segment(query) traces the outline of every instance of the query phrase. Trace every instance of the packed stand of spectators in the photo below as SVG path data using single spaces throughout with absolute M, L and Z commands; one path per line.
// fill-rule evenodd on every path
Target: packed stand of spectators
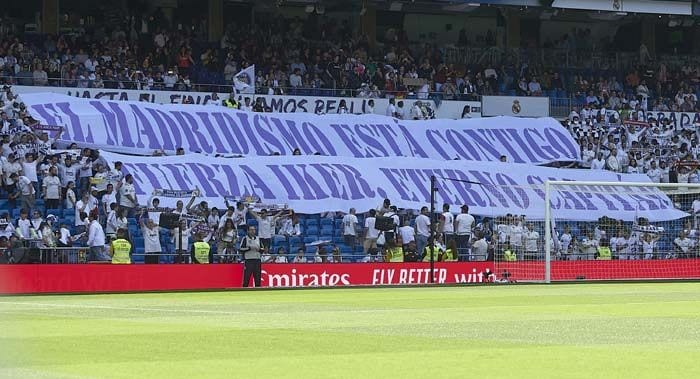
M 684 101 L 688 90 L 697 95 L 699 65 L 691 62 L 681 68 L 639 59 L 644 65 L 634 72 L 567 70 L 557 66 L 545 65 L 524 55 L 517 61 L 504 57 L 501 63 L 463 65 L 445 64 L 444 46 L 429 44 L 414 47 L 403 30 L 388 30 L 381 45 L 372 46 L 366 36 L 359 34 L 348 21 L 276 18 L 265 19 L 253 25 L 229 25 L 219 43 L 207 43 L 205 25 L 169 25 L 160 12 L 151 15 L 125 16 L 119 23 L 98 26 L 59 36 L 18 35 L 0 36 L 0 80 L 8 84 L 64 86 L 68 87 L 155 90 L 191 90 L 229 92 L 235 74 L 252 65 L 256 65 L 256 93 L 366 97 L 400 97 L 476 100 L 479 96 L 496 94 L 566 98 L 572 96 L 578 101 L 594 96 L 612 98 L 616 92 L 620 103 L 609 104 L 610 108 L 623 107 L 624 98 L 633 110 L 636 103 L 647 109 L 696 109 L 697 104 Z M 574 51 L 591 51 L 584 31 L 574 31 L 571 36 L 544 45 Z M 480 46 L 486 49 L 496 44 L 492 34 L 479 37 L 468 36 L 463 30 L 458 45 Z

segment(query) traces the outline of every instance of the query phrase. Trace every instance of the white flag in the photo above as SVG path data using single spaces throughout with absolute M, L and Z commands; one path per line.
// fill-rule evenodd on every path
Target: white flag
M 237 93 L 254 94 L 255 92 L 255 65 L 252 65 L 242 70 L 237 74 L 235 76 L 233 80 L 235 89 Z

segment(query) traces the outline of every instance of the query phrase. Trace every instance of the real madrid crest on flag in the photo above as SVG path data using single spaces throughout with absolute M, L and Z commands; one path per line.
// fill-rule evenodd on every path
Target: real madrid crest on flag
M 242 70 L 234 77 L 233 81 L 234 87 L 237 93 L 242 93 L 251 94 L 255 93 L 255 65 L 252 65 Z
M 517 115 L 518 114 L 521 112 L 521 105 L 518 99 L 513 101 L 512 109 L 512 113 Z

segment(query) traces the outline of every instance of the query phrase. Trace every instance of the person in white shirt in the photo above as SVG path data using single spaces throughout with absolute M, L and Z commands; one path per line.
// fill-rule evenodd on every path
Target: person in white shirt
M 603 156 L 603 152 L 599 152 L 596 159 L 591 160 L 591 169 L 594 170 L 604 170 L 606 166 L 606 161 Z
M 593 231 L 589 231 L 588 235 L 583 237 L 581 242 L 580 247 L 579 259 L 588 260 L 593 260 L 597 251 L 598 244 L 598 240 L 595 239 Z
M 276 255 L 274 259 L 274 263 L 288 263 L 288 261 L 286 255 L 286 251 L 283 247 L 279 247 L 277 250 Z
M 657 166 L 656 161 L 652 160 L 650 163 L 650 166 L 646 173 L 652 182 L 656 183 L 660 183 L 661 181 L 661 175 L 662 175 L 661 171 Z
M 108 184 L 105 192 L 100 199 L 103 211 L 106 215 L 111 210 L 111 204 L 117 202 L 116 198 L 116 194 L 114 191 L 112 184 Z M 115 232 L 116 234 L 116 229 Z
M 654 255 L 655 255 L 656 243 L 660 237 L 659 235 L 654 235 L 650 233 L 645 233 L 641 239 L 642 252 L 645 260 L 653 259 Z M 668 256 L 674 254 L 670 252 L 667 256 L 667 260 L 670 257 Z
M 72 181 L 70 181 L 67 186 L 66 189 L 66 193 L 65 208 L 68 209 L 74 209 L 75 206 L 77 201 L 76 199 L 76 195 L 74 190 L 75 188 L 75 183 Z
M 441 231 L 443 234 L 443 241 L 448 242 L 454 238 L 454 230 L 455 232 L 454 225 L 455 225 L 454 216 L 450 211 L 450 207 L 449 204 L 443 204 L 443 211 L 440 217 L 441 227 Z
M 306 259 L 304 250 L 303 248 L 299 248 L 297 251 L 297 253 L 294 258 L 293 257 L 292 263 L 307 263 L 307 259 Z
M 31 232 L 32 228 L 31 221 L 29 217 L 27 209 L 22 209 L 20 212 L 20 217 L 17 219 L 15 232 L 19 238 L 23 240 L 32 238 L 32 234 Z
M 75 224 L 76 228 L 79 232 L 84 230 L 87 226 L 84 221 L 80 216 L 83 212 L 88 215 L 93 213 L 94 208 L 91 207 L 92 203 L 90 200 L 90 196 L 88 193 L 84 193 L 81 198 L 75 205 Z
M 421 101 L 415 101 L 415 102 L 411 108 L 410 113 L 410 119 L 413 120 L 421 120 L 425 119 L 425 116 L 421 108 Z
M 429 216 L 429 211 L 428 207 L 421 207 L 420 214 L 415 218 L 416 240 L 417 250 L 418 254 L 423 254 L 424 250 L 428 243 L 430 236 L 431 220 Z
M 23 175 L 19 176 L 16 172 L 11 175 L 11 179 L 15 182 L 17 187 L 20 194 L 20 201 L 21 207 L 26 209 L 30 209 L 34 208 L 35 202 L 35 188 L 33 184 L 30 179 Z
M 472 235 L 472 230 L 475 224 L 475 220 L 473 216 L 469 214 L 469 207 L 466 205 L 462 205 L 461 209 L 461 213 L 456 216 L 454 222 L 455 225 L 454 228 L 456 236 L 457 247 L 463 251 L 466 251 L 469 247 L 470 240 Z
M 267 210 L 263 209 L 258 213 L 251 209 L 249 211 L 258 222 L 258 237 L 261 243 L 261 247 L 270 250 L 272 237 L 274 233 L 274 226 L 277 219 L 282 213 L 282 211 L 277 212 L 273 215 L 268 215 Z
M 395 99 L 391 98 L 387 107 L 385 114 L 386 116 L 391 117 L 398 118 L 398 115 L 397 110 L 395 104 Z
M 111 203 L 109 212 L 107 212 L 105 226 L 105 231 L 106 237 L 110 240 L 116 237 L 116 234 L 119 229 L 117 213 L 118 207 L 117 203 Z
M 155 224 L 153 220 L 147 217 L 146 218 L 145 209 L 140 220 L 140 225 L 142 229 L 142 233 L 144 240 L 144 247 L 145 257 L 144 262 L 147 264 L 158 264 L 162 249 L 160 239 L 160 229 L 157 224 Z
M 187 253 L 190 249 L 190 240 L 192 237 L 192 228 L 188 227 L 186 220 L 181 220 L 179 226 L 172 229 L 171 236 L 171 243 L 173 243 L 176 253 L 181 254 L 187 255 Z M 182 229 L 182 232 L 180 236 L 180 229 Z
M 44 196 L 45 204 L 46 209 L 57 209 L 60 207 L 61 197 L 61 185 L 60 180 L 58 177 L 58 171 L 57 167 L 51 167 L 49 170 L 49 175 L 43 178 L 42 183 L 42 191 Z
M 97 215 L 91 212 L 88 218 L 89 222 L 88 231 L 88 236 L 87 245 L 90 247 L 88 261 L 111 261 L 111 258 L 105 251 L 106 238 L 102 226 L 97 219 Z
M 415 242 L 415 229 L 410 226 L 410 222 L 407 217 L 404 221 L 403 226 L 400 227 L 398 232 L 403 244 L 404 250 L 411 242 Z
M 484 236 L 480 231 L 474 232 L 474 238 L 475 240 L 470 250 L 470 261 L 484 261 L 488 259 L 488 251 L 489 245 Z
M 606 160 L 606 169 L 615 172 L 621 172 L 621 165 L 618 158 L 617 153 L 617 149 L 613 148 L 610 154 Z
M 355 214 L 356 212 L 355 208 L 350 208 L 349 213 L 344 216 L 342 220 L 344 244 L 354 250 L 357 243 L 356 238 L 357 240 L 356 232 L 357 228 L 358 220 Z
M 130 215 L 134 214 L 136 208 L 138 204 L 135 188 L 133 182 L 133 178 L 131 173 L 124 178 L 124 182 L 121 186 L 120 191 L 120 207 L 127 209 L 127 213 Z
M 596 156 L 595 151 L 592 144 L 590 143 L 589 143 L 582 153 L 582 164 L 581 166 L 586 168 L 590 168 L 593 160 L 594 160 Z
M 611 250 L 614 252 L 612 253 L 617 255 L 619 260 L 631 260 L 636 259 L 634 255 L 630 254 L 630 246 L 631 242 L 629 239 L 629 233 L 623 230 L 622 229 L 619 233 L 617 238 L 615 238 L 615 243 L 614 250 L 611 242 Z
M 525 244 L 525 250 L 527 259 L 534 259 L 532 260 L 540 259 L 544 259 L 544 255 L 539 253 L 539 246 L 538 244 L 540 236 L 538 232 L 534 228 L 533 224 L 529 223 L 523 236 Z
M 669 254 L 666 258 L 678 258 L 676 257 L 685 258 L 693 258 L 698 256 L 692 251 L 695 246 L 695 242 L 690 239 L 685 231 L 682 231 L 679 236 L 674 240 L 673 245 L 674 243 L 675 252 Z
M 564 231 L 559 238 L 560 248 L 559 254 L 562 259 L 567 260 L 569 256 L 569 252 L 570 252 L 569 248 L 571 244 L 572 238 L 569 226 L 568 225 L 564 227 Z
M 364 226 L 365 230 L 365 236 L 363 246 L 363 250 L 366 255 L 370 249 L 377 249 L 377 239 L 379 236 L 379 230 L 375 229 L 376 217 L 376 210 L 372 209 L 369 212 L 369 216 L 365 218 L 365 222 Z
M 401 120 L 405 119 L 405 112 L 404 103 L 403 101 L 399 101 L 397 104 L 396 115 L 397 118 Z

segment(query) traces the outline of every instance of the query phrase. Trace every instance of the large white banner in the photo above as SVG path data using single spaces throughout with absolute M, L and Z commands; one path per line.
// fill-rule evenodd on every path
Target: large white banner
M 62 94 L 78 98 L 147 102 L 161 104 L 181 104 L 185 103 L 203 105 L 210 103 L 212 98 L 212 93 L 196 92 L 141 90 L 105 89 L 62 87 L 18 86 L 12 86 L 13 92 L 20 95 L 35 93 L 53 93 Z M 374 103 L 374 111 L 370 112 L 369 99 L 365 98 L 316 96 L 310 95 L 263 95 L 241 94 L 242 102 L 247 98 L 254 104 L 256 98 L 262 98 L 264 105 L 269 107 L 276 113 L 321 113 L 326 114 L 337 113 L 340 102 L 345 100 L 349 113 L 360 114 L 370 113 L 385 115 L 390 100 L 385 98 L 371 99 Z M 442 101 L 438 103 L 428 101 L 438 119 L 460 119 L 465 107 L 469 107 L 471 117 L 481 117 L 481 103 L 474 101 Z M 402 100 L 407 116 L 410 109 L 416 100 L 407 99 L 401 100 L 397 99 L 397 103 Z M 228 98 L 229 93 L 217 93 L 220 100 Z M 305 89 L 298 92 L 311 92 L 316 90 Z
M 361 159 L 357 158 L 312 156 L 233 158 L 217 158 L 194 154 L 182 156 L 154 157 L 136 157 L 102 152 L 108 162 L 121 161 L 125 170 L 134 176 L 139 203 L 145 204 L 153 189 L 189 190 L 197 188 L 203 192 L 203 199 L 215 206 L 223 206 L 223 196 L 257 195 L 263 203 L 274 204 L 286 203 L 298 212 L 313 213 L 328 211 L 347 211 L 351 206 L 361 212 L 377 207 L 385 197 L 400 208 L 419 209 L 430 202 L 429 184 L 431 174 L 437 177 L 437 205 L 450 204 L 454 212 L 463 204 L 469 205 L 471 213 L 488 216 L 511 214 L 524 215 L 532 219 L 542 219 L 544 215 L 544 198 L 543 183 L 547 180 L 609 181 L 648 182 L 646 175 L 617 174 L 605 171 L 579 170 L 566 170 L 519 164 L 493 162 L 441 161 L 413 158 L 383 158 Z M 678 218 L 687 215 L 675 209 L 669 198 L 661 192 L 645 188 L 618 188 L 616 194 L 590 187 L 573 188 L 553 193 L 552 203 L 554 215 L 558 218 L 572 220 L 595 220 L 602 216 L 631 220 L 638 216 L 655 221 Z
M 548 97 L 502 96 L 482 96 L 482 116 L 504 116 L 527 117 L 548 117 L 550 104 Z
M 504 154 L 510 162 L 535 164 L 561 160 L 573 161 L 580 159 L 579 147 L 569 132 L 554 119 L 486 118 L 466 120 L 450 120 L 404 121 L 380 115 L 319 115 L 300 113 L 252 113 L 232 110 L 222 107 L 191 105 L 163 105 L 138 102 L 79 99 L 57 94 L 26 94 L 23 99 L 32 115 L 44 124 L 65 126 L 62 139 L 83 145 L 130 153 L 150 153 L 159 148 L 170 152 L 181 146 L 188 152 L 253 156 L 266 156 L 276 153 L 289 156 L 297 147 L 303 153 L 362 158 L 381 157 L 412 157 L 451 160 L 456 158 L 477 161 L 496 161 Z

